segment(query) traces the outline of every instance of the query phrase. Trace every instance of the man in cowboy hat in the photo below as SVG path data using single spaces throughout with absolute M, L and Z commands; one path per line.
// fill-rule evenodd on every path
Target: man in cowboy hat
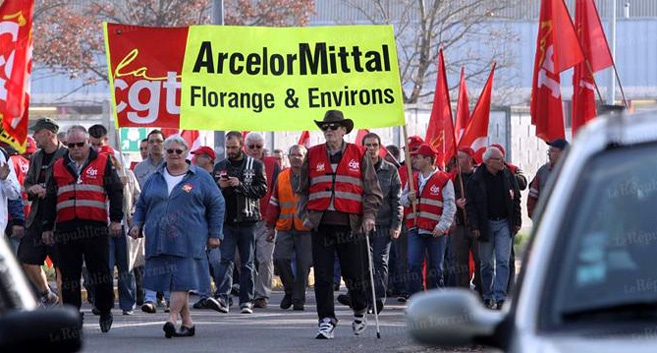
M 372 160 L 365 154 L 365 150 L 355 145 L 344 141 L 344 135 L 352 131 L 354 124 L 351 119 L 346 119 L 340 110 L 328 110 L 322 121 L 314 121 L 323 132 L 327 143 L 310 147 L 301 169 L 297 191 L 299 195 L 298 203 L 299 215 L 304 221 L 304 226 L 311 230 L 315 280 L 315 292 L 319 322 L 319 329 L 316 339 L 326 339 L 333 338 L 333 332 L 338 321 L 335 314 L 333 292 L 333 269 L 336 252 L 340 263 L 341 269 L 351 296 L 351 302 L 354 315 L 352 326 L 354 334 L 360 335 L 368 325 L 365 316 L 367 310 L 366 291 L 365 260 L 367 255 L 364 236 L 374 228 L 376 211 L 382 202 L 382 194 Z

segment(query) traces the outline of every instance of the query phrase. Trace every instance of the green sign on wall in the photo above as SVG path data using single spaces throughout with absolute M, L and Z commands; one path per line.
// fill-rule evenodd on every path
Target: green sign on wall
M 121 153 L 139 152 L 139 146 L 142 139 L 146 138 L 147 134 L 147 128 L 120 128 Z

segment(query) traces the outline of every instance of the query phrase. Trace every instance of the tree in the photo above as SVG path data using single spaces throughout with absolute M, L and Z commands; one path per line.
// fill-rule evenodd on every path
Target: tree
M 85 85 L 93 84 L 99 81 L 108 81 L 104 50 L 102 21 L 143 26 L 182 26 L 210 23 L 211 0 L 132 0 L 118 1 L 36 0 L 35 23 L 34 60 L 40 65 L 47 67 L 57 73 L 64 73 L 73 78 L 86 78 Z M 293 26 L 306 25 L 314 9 L 314 2 L 310 0 L 225 0 L 225 21 L 226 25 Z
M 517 35 L 499 21 L 495 26 L 489 25 L 498 18 L 497 14 L 513 6 L 519 0 L 340 0 L 345 4 L 358 11 L 364 20 L 374 24 L 394 24 L 403 93 L 404 103 L 420 103 L 431 99 L 435 85 L 438 50 L 442 45 L 445 53 L 448 75 L 457 78 L 461 66 L 466 67 L 466 79 L 483 83 L 488 75 L 492 62 L 496 61 L 498 70 L 513 66 L 513 54 L 506 49 L 509 42 L 518 40 Z M 474 47 L 471 43 L 479 43 L 484 49 Z M 454 79 L 454 85 L 449 89 L 454 89 L 459 80 Z

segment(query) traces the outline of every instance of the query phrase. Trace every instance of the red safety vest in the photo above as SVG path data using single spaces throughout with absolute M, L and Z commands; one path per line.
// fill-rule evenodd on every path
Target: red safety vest
M 57 223 L 64 222 L 75 220 L 74 219 L 104 222 L 108 222 L 107 199 L 107 194 L 104 187 L 105 172 L 108 156 L 107 154 L 101 153 L 95 158 L 82 170 L 77 180 L 65 166 L 63 162 L 69 158 L 62 158 L 56 161 L 53 170 L 53 176 L 58 188 L 57 197 Z
M 432 231 L 439 222 L 443 211 L 443 197 L 442 192 L 444 187 L 450 178 L 450 174 L 440 171 L 438 171 L 428 180 L 420 195 L 417 210 L 417 222 L 413 215 L 412 209 L 405 209 L 405 214 L 406 224 L 409 228 L 415 225 L 419 228 Z M 417 188 L 419 185 L 418 178 L 415 178 Z
M 303 226 L 303 221 L 298 218 L 296 204 L 297 206 L 298 195 L 293 192 L 291 180 L 292 170 L 290 169 L 285 169 L 279 175 L 277 181 L 277 199 L 271 198 L 269 202 L 279 207 L 280 211 L 278 219 L 276 223 L 276 229 L 283 231 L 291 230 L 294 225 L 294 230 L 305 231 L 309 230 Z
M 333 196 L 333 205 L 336 211 L 353 214 L 362 214 L 362 193 L 363 195 L 361 164 L 365 151 L 353 144 L 348 143 L 334 174 L 328 157 L 326 145 L 323 144 L 311 147 L 308 152 L 310 185 L 309 192 L 308 210 L 324 211 L 328 209 Z

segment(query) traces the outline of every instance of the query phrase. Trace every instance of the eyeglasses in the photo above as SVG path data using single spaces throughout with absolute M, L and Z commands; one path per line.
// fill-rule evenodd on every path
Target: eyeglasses
M 72 148 L 76 147 L 81 148 L 85 145 L 86 142 L 79 142 L 75 143 L 69 143 L 67 144 L 68 148 L 72 149 Z
M 174 152 L 178 155 L 180 155 L 185 151 L 181 149 L 168 149 L 166 150 L 168 154 L 173 154 Z
M 249 146 L 248 144 L 248 148 L 253 149 L 259 149 L 263 148 L 263 145 L 250 144 Z
M 332 123 L 328 124 L 324 124 L 320 126 L 320 128 L 322 131 L 326 131 L 330 129 L 335 131 L 336 130 L 341 127 L 341 125 Z

